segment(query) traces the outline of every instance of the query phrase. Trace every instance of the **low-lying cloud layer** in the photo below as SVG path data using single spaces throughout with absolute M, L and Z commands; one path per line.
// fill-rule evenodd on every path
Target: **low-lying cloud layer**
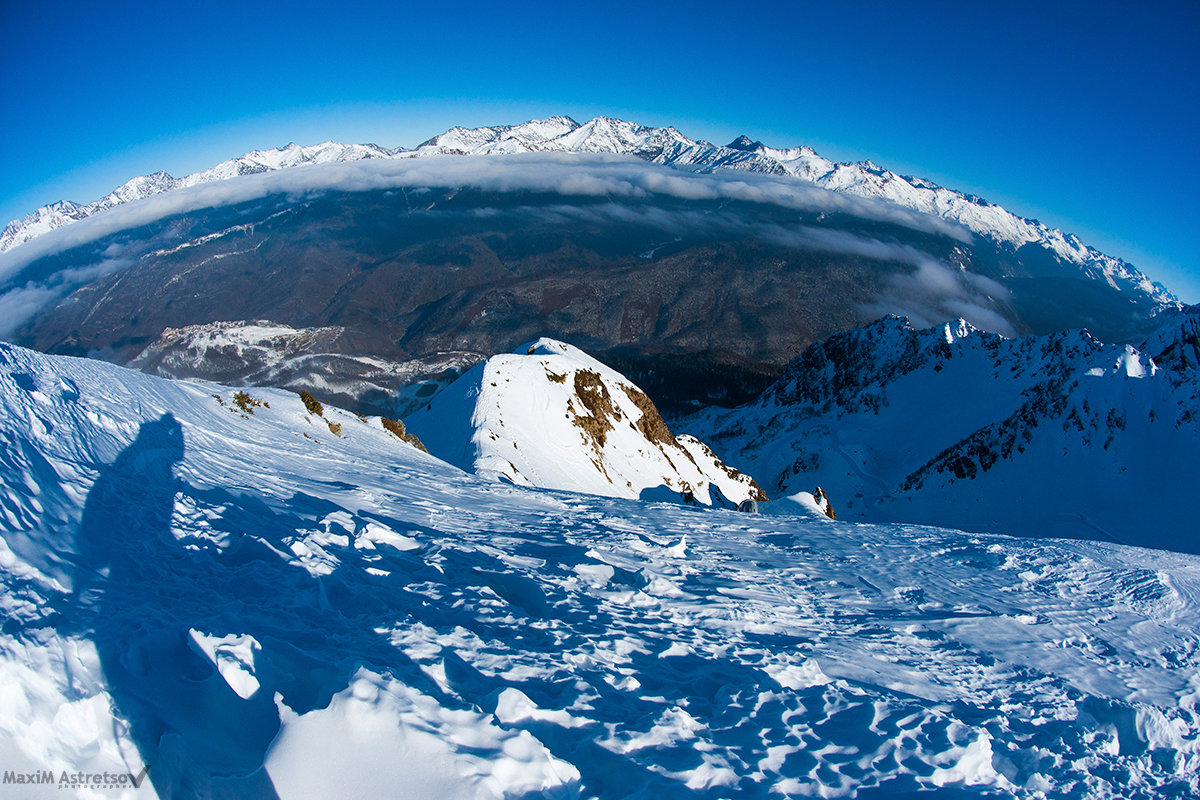
M 912 273 L 891 275 L 887 281 L 887 289 L 875 302 L 859 309 L 866 317 L 875 318 L 889 314 L 908 317 L 913 326 L 919 328 L 929 327 L 953 318 L 962 318 L 976 327 L 1010 337 L 1018 335 L 1013 326 L 997 309 L 997 302 L 1007 301 L 1011 294 L 1006 287 L 983 276 L 943 264 L 913 250 L 911 260 L 901 259 L 917 267 Z
M 631 200 L 663 198 L 710 201 L 733 200 L 810 213 L 842 214 L 969 242 L 973 235 L 953 223 L 881 200 L 828 191 L 792 178 L 739 172 L 692 173 L 655 165 L 633 157 L 558 153 L 540 153 L 507 156 L 369 160 L 291 168 L 179 189 L 119 206 L 49 233 L 0 255 L 0 335 L 8 335 L 36 312 L 97 277 L 137 262 L 117 256 L 92 265 L 77 265 L 40 281 L 16 283 L 20 270 L 37 259 L 172 216 L 284 194 L 300 197 L 331 191 L 353 192 L 426 187 L 464 187 L 490 192 L 532 191 L 571 197 L 605 197 Z M 929 261 L 928 257 L 911 248 L 826 229 L 782 226 L 731 218 L 716 223 L 771 242 L 857 256 L 898 261 L 918 268 L 912 276 L 903 276 L 893 287 L 893 300 L 916 311 L 888 308 L 924 320 L 920 307 L 929 313 L 958 304 L 970 308 L 984 287 L 972 287 L 948 268 Z M 623 214 L 663 216 L 653 223 L 692 229 L 697 225 L 713 226 L 716 215 L 688 215 L 642 206 L 635 209 L 612 203 L 603 206 L 614 219 Z M 983 325 L 1003 332 L 1012 330 L 995 312 L 979 306 L 1004 324 Z M 972 322 L 983 322 L 988 315 L 973 312 Z M 935 295 L 933 304 L 917 302 Z

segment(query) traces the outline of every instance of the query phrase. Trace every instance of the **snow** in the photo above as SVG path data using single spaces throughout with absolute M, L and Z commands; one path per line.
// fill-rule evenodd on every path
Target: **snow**
M 1173 334 L 1165 329 L 1143 351 L 1128 345 L 1108 345 L 1081 331 L 1008 340 L 961 322 L 916 331 L 906 320 L 890 317 L 819 343 L 794 360 L 760 400 L 737 409 L 709 409 L 675 424 L 707 440 L 730 464 L 755 476 L 769 496 L 824 487 L 840 519 L 949 525 L 979 532 L 1019 532 L 1032 536 L 1069 536 L 1196 552 L 1200 549 L 1195 523 L 1200 507 L 1189 482 L 1200 472 L 1200 372 L 1186 355 L 1195 315 L 1172 315 Z M 1162 352 L 1164 367 L 1148 354 Z
M 248 699 L 258 692 L 260 685 L 254 674 L 254 652 L 262 647 L 252 636 L 231 634 L 220 637 L 202 633 L 193 629 L 189 631 L 190 643 L 215 666 L 223 679 L 241 698 Z
M 153 374 L 174 378 L 206 377 L 226 384 L 275 386 L 296 390 L 307 390 L 333 401 L 345 401 L 368 396 L 388 398 L 387 407 L 374 410 L 398 417 L 423 405 L 428 392 L 448 384 L 451 379 L 482 359 L 482 355 L 466 352 L 433 353 L 418 359 L 395 362 L 372 356 L 344 353 L 347 329 L 341 326 L 297 328 L 264 320 L 224 321 L 166 329 L 125 365 Z
M 278 700 L 284 726 L 265 763 L 281 800 L 340 797 L 470 800 L 532 794 L 551 797 L 568 795 L 566 788 L 580 777 L 574 768 L 550 755 L 544 746 L 525 731 L 501 728 L 482 713 L 445 709 L 432 698 L 398 682 L 363 669 L 353 677 L 350 686 L 333 697 L 328 707 L 299 715 Z M 498 708 L 496 717 L 504 721 Z
M 545 338 L 519 346 L 514 354 L 495 356 L 474 368 L 434 398 L 428 407 L 406 418 L 406 425 L 435 455 L 466 470 L 521 485 L 574 491 L 607 496 L 679 501 L 686 491 L 704 505 L 721 504 L 721 497 L 735 505 L 757 494 L 751 480 L 728 469 L 703 443 L 691 437 L 672 437 L 646 394 L 619 374 L 574 346 Z
M 283 797 L 718 797 L 771 794 L 880 797 L 936 790 L 999 797 L 1193 797 L 1200 791 L 1200 646 L 1200 557 L 1096 542 L 976 535 L 915 525 L 849 523 L 777 513 L 760 515 L 533 488 L 480 479 L 398 441 L 379 425 L 326 406 L 325 417 L 344 425 L 339 437 L 287 391 L 250 390 L 269 405 L 239 413 L 227 386 L 167 381 L 109 365 L 0 346 L 0 608 L 0 750 L 9 769 L 105 770 L 136 775 L 151 764 L 144 786 L 103 796 Z M 324 566 L 315 572 L 289 545 L 299 543 Z

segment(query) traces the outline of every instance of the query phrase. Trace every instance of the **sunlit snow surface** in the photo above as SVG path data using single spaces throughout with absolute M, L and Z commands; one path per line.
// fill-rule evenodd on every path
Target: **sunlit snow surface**
M 254 797 L 705 797 L 785 795 L 895 797 L 939 787 L 952 796 L 1189 797 L 1200 791 L 1197 718 L 1200 558 L 1091 543 L 986 537 L 912 526 L 841 524 L 813 517 L 752 515 L 543 491 L 480 481 L 411 448 L 368 420 L 330 409 L 312 418 L 293 394 L 253 389 L 253 415 L 236 410 L 231 388 L 164 381 L 96 362 L 50 357 L 0 344 L 0 580 L 0 723 L 2 768 L 137 772 L 148 762 L 150 779 L 130 795 Z M 1 796 L 44 796 L 55 788 L 3 786 Z

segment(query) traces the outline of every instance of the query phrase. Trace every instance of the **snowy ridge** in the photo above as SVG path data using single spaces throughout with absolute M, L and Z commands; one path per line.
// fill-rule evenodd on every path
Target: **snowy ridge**
M 820 483 L 838 502 L 838 518 L 954 524 L 973 531 L 1018 530 L 1034 536 L 1079 536 L 1200 553 L 1194 522 L 1200 514 L 1200 502 L 1186 486 L 1200 467 L 1200 370 L 1196 366 L 1196 314 L 1170 312 L 1146 353 L 1127 345 L 1105 345 L 1083 330 L 1010 340 L 958 322 L 916 331 L 904 320 L 892 316 L 809 347 L 758 402 L 732 411 L 710 410 L 684 422 L 683 427 L 710 442 L 728 461 L 757 475 L 768 492 L 788 492 Z M 1136 502 L 1137 498 L 1161 497 L 1161 502 Z
M 767 499 L 752 478 L 727 468 L 703 443 L 693 437 L 674 437 L 645 393 L 618 373 L 573 346 L 545 337 L 517 349 L 514 354 L 494 356 L 471 370 L 433 399 L 429 407 L 410 416 L 404 421 L 434 454 L 468 471 L 522 485 L 575 491 L 607 496 L 678 501 L 685 495 L 704 505 L 734 507 L 746 500 Z
M 903 207 L 950 220 L 985 238 L 1016 249 L 1031 242 L 1051 250 L 1060 260 L 1077 266 L 1084 275 L 1123 291 L 1143 294 L 1159 304 L 1174 305 L 1179 301 L 1162 285 L 1152 281 L 1132 265 L 1087 246 L 1074 235 L 1016 215 L 982 199 L 944 188 L 920 178 L 900 176 L 869 161 L 843 164 L 823 158 L 809 147 L 771 148 L 742 136 L 725 147 L 689 138 L 672 127 L 656 128 L 602 116 L 581 125 L 568 117 L 558 116 L 516 125 L 468 129 L 457 127 L 426 141 L 413 150 L 383 148 L 376 145 L 343 145 L 332 141 L 304 148 L 293 144 L 274 150 L 256 151 L 178 180 L 164 173 L 134 179 L 97 202 L 84 206 L 66 201 L 43 207 L 21 220 L 12 220 L 0 235 L 0 252 L 117 204 L 182 187 L 254 173 L 303 165 L 375 158 L 407 158 L 450 155 L 473 156 L 548 151 L 627 154 L 665 165 L 704 172 L 727 169 L 792 176 L 829 190 L 890 201 Z
M 162 171 L 146 176 L 134 177 L 101 199 L 85 205 L 64 201 L 40 208 L 20 220 L 12 220 L 0 233 L 0 252 L 6 251 L 55 229 L 119 205 L 173 190 L 258 173 L 310 164 L 339 163 L 370 158 L 392 157 L 398 152 L 374 145 L 342 144 L 331 141 L 309 146 L 292 144 L 271 150 L 255 150 L 237 158 L 228 160 L 208 169 L 180 178 L 175 178 Z
M 1200 375 L 1200 304 L 1176 309 L 1167 309 L 1158 316 L 1159 327 L 1140 345 L 1139 350 L 1151 356 L 1158 365 L 1168 370 L 1171 378 L 1180 380 Z
M 855 525 L 808 518 L 762 516 L 529 489 L 480 480 L 403 444 L 380 426 L 328 407 L 315 419 L 292 393 L 253 389 L 240 411 L 233 388 L 163 380 L 92 360 L 48 356 L 0 343 L 0 686 L 0 738 L 10 769 L 130 773 L 151 765 L 142 790 L 105 790 L 104 797 L 241 797 L 637 798 L 758 796 L 893 797 L 932 791 L 999 797 L 1185 798 L 1200 793 L 1199 564 L 1197 557 L 1084 542 L 1043 542 L 899 525 Z M 95 797 L 84 787 L 58 795 Z

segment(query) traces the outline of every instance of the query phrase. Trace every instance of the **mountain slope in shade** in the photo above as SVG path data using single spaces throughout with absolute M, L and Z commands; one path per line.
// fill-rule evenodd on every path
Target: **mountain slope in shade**
M 225 798 L 718 798 L 772 794 L 869 798 L 920 796 L 1188 798 L 1200 793 L 1197 630 L 1200 626 L 1200 562 L 1193 556 L 1086 542 L 1044 542 L 902 525 L 866 525 L 732 512 L 545 491 L 480 480 L 402 443 L 377 424 L 328 407 L 317 420 L 293 393 L 253 389 L 243 412 L 228 387 L 167 381 L 92 360 L 48 356 L 0 343 L 0 687 L 0 745 L 9 771 L 149 773 L 140 791 L 101 790 L 107 796 Z M 57 796 L 95 797 L 96 790 L 54 788 Z
M 747 500 L 767 500 L 752 478 L 726 467 L 703 443 L 693 437 L 674 437 L 647 394 L 616 372 L 571 345 L 545 338 L 520 346 L 514 354 L 495 356 L 474 368 L 434 398 L 428 407 L 405 419 L 407 425 L 435 455 L 470 472 L 520 485 L 567 490 L 607 496 L 679 501 L 684 495 L 704 505 L 735 506 Z
M 916 331 L 903 320 L 892 317 L 810 347 L 756 403 L 732 410 L 708 410 L 677 425 L 709 441 L 728 461 L 757 475 L 768 492 L 785 492 L 821 483 L 837 501 L 839 519 L 883 520 L 945 524 L 978 531 L 1005 530 L 1030 536 L 1077 536 L 1200 553 L 1195 521 L 1200 517 L 1200 502 L 1190 487 L 1200 468 L 1200 372 L 1195 368 L 1197 314 L 1164 314 L 1163 327 L 1143 352 L 1133 347 L 1103 344 L 1082 331 L 1010 340 L 958 323 Z
M 740 137 L 726 147 L 688 138 L 672 127 L 656 128 L 602 116 L 581 124 L 562 116 L 511 126 L 453 128 L 410 150 L 328 142 L 303 148 L 294 144 L 274 150 L 256 151 L 178 180 L 162 172 L 132 180 L 100 200 L 85 206 L 66 201 L 39 209 L 23 219 L 10 222 L 0 234 L 0 253 L 50 231 L 119 204 L 185 186 L 192 186 L 237 176 L 310 164 L 332 163 L 373 158 L 411 158 L 451 155 L 473 156 L 548 151 L 624 154 L 675 167 L 702 172 L 728 169 L 791 176 L 830 190 L 866 197 L 881 198 L 913 210 L 947 219 L 1015 252 L 1026 246 L 1043 247 L 1052 259 L 1072 265 L 1084 276 L 1125 292 L 1135 293 L 1162 305 L 1179 302 L 1168 290 L 1122 260 L 1110 257 L 1084 244 L 1075 236 L 1017 215 L 979 198 L 950 190 L 923 179 L 897 175 L 870 162 L 838 163 L 821 157 L 809 147 L 774 148 Z

